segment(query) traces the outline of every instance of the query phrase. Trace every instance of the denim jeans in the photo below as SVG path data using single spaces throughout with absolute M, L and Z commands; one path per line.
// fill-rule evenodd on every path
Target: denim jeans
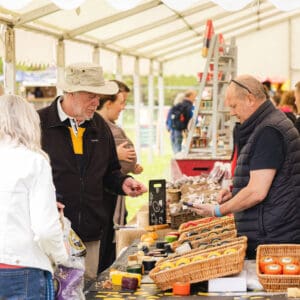
M 180 152 L 182 149 L 182 144 L 183 138 L 182 131 L 178 130 L 172 130 L 171 133 L 171 139 L 172 149 L 174 153 Z
M 47 279 L 50 273 L 39 269 L 29 268 L 21 268 L 19 269 L 0 269 L 0 300 L 4 299 L 7 300 L 46 300 L 49 293 Z

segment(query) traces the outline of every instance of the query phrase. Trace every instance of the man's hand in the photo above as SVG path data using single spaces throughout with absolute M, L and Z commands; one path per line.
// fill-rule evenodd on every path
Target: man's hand
M 132 197 L 136 197 L 141 195 L 146 192 L 147 192 L 147 188 L 141 183 L 130 177 L 127 177 L 123 183 L 122 188 L 124 192 L 125 193 L 130 196 Z
M 205 217 L 209 217 L 214 216 L 214 211 L 215 205 L 209 204 L 193 204 L 193 207 L 190 209 L 195 212 L 199 215 Z
M 221 204 L 231 199 L 232 197 L 232 193 L 229 191 L 225 189 L 224 189 L 220 190 L 220 191 L 217 197 L 217 201 L 220 205 Z
M 117 153 L 118 159 L 123 161 L 130 162 L 134 161 L 134 160 L 136 157 L 135 149 L 132 147 L 128 148 L 128 143 L 127 141 L 117 146 Z

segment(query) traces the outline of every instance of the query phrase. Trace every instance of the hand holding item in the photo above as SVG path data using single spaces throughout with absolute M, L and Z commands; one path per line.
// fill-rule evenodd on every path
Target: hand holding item
M 134 168 L 134 169 L 133 173 L 136 174 L 141 174 L 143 172 L 143 168 L 140 164 L 136 164 Z
M 219 193 L 217 197 L 217 201 L 220 205 L 221 204 L 231 199 L 232 197 L 232 193 L 229 191 L 225 189 L 222 189 Z
M 128 147 L 128 141 L 126 141 L 121 144 L 117 146 L 117 151 L 118 159 L 121 160 L 129 162 L 135 161 L 133 160 L 136 158 L 136 154 L 134 148 L 132 147 Z
M 136 197 L 141 195 L 146 192 L 147 192 L 147 188 L 141 183 L 130 177 L 129 177 L 125 179 L 122 186 L 123 191 L 128 195 L 132 197 Z
M 191 209 L 191 210 L 195 212 L 199 215 L 205 217 L 209 217 L 214 216 L 214 213 L 215 205 L 209 204 L 198 204 L 194 203 Z

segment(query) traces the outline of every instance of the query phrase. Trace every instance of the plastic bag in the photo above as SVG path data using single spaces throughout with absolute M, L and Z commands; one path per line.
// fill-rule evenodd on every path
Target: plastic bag
M 61 265 L 56 268 L 54 275 L 54 285 L 56 293 L 55 300 L 82 300 L 86 298 L 83 293 L 84 281 L 84 276 L 85 266 L 84 257 L 86 253 L 86 248 L 81 240 L 71 227 L 71 223 L 66 217 L 62 217 L 63 229 L 64 235 L 64 239 L 66 246 L 69 251 L 69 258 L 67 263 L 63 266 Z

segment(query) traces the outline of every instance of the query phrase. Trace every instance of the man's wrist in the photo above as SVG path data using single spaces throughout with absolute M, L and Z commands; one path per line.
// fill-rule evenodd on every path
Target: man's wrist
M 217 217 L 222 217 L 223 216 L 220 210 L 220 205 L 215 205 L 214 210 L 214 216 Z

